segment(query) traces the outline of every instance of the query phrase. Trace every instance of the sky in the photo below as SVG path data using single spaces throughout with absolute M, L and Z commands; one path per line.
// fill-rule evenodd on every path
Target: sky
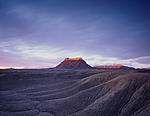
M 127 66 L 131 66 L 137 68 L 145 68 L 150 67 L 150 0 L 0 0 L 0 68 L 12 67 L 21 68 L 44 68 L 53 67 L 60 63 L 64 58 L 71 57 L 82 57 L 88 64 L 92 65 L 118 64 L 122 64 Z

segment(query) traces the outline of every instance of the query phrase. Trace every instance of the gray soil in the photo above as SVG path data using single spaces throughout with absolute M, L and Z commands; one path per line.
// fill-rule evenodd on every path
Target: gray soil
M 107 70 L 65 70 L 67 71 L 59 70 L 42 69 L 40 70 L 0 70 L 0 116 L 150 116 L 150 75 L 149 71 L 129 70 L 113 70 L 115 71 Z

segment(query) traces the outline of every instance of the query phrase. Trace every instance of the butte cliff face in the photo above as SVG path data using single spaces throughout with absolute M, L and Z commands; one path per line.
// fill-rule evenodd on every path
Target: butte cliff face
M 63 62 L 62 62 L 58 65 L 55 67 L 58 68 L 71 69 L 88 69 L 93 68 L 85 62 L 82 58 L 65 58 Z

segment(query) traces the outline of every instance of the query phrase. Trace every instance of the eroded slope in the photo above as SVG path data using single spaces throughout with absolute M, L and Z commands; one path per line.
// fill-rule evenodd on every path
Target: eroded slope
M 146 116 L 150 115 L 150 73 L 141 73 L 134 71 L 110 71 L 106 72 L 95 74 L 82 79 L 77 78 L 69 79 L 64 78 L 63 80 L 59 81 L 55 78 L 57 81 L 54 83 L 46 84 L 37 86 L 28 86 L 27 88 L 13 89 L 6 90 L 0 91 L 1 96 L 0 97 L 0 116 L 68 116 L 126 116 Z

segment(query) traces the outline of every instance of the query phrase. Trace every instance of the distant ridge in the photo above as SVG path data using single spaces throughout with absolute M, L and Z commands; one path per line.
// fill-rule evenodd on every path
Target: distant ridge
M 63 61 L 58 65 L 54 68 L 67 69 L 91 69 L 92 67 L 85 62 L 81 57 L 77 58 L 65 58 L 64 61 Z
M 92 66 L 95 68 L 104 69 L 135 69 L 132 67 L 124 66 L 121 64 L 114 64 L 112 65 L 96 65 Z
M 80 57 L 76 58 L 66 58 L 59 64 L 54 68 L 61 69 L 104 69 L 109 70 L 113 69 L 111 70 L 116 69 L 114 70 L 121 69 L 135 69 L 132 67 L 125 66 L 121 64 L 106 65 L 95 65 L 92 67 L 88 64 Z

